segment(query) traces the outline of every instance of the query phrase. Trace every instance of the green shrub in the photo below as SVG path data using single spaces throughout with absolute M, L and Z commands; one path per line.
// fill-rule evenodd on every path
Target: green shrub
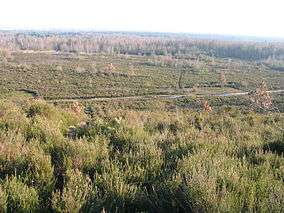
M 7 196 L 5 191 L 3 187 L 2 186 L 1 184 L 0 186 L 0 212 L 2 213 L 6 212 L 7 208 Z
M 62 194 L 60 191 L 56 191 L 52 196 L 52 207 L 55 212 L 79 212 L 84 208 L 88 208 L 87 206 L 91 193 L 91 183 L 90 179 L 77 170 L 68 170 L 66 174 L 66 179 L 67 177 L 66 183 L 62 192 Z
M 1 130 L 10 131 L 20 131 L 20 130 L 24 131 L 28 124 L 28 120 L 21 109 L 17 107 L 12 103 L 8 101 L 6 102 L 4 102 L 0 100 L 0 132 Z
M 33 141 L 29 144 L 23 143 L 23 137 L 19 136 L 15 137 L 9 136 L 3 137 L 7 141 L 4 143 L 0 143 L 0 146 L 6 151 L 2 152 L 0 150 L 0 166 L 1 178 L 9 177 L 15 174 L 21 177 L 23 182 L 29 185 L 31 185 L 39 191 L 40 201 L 47 204 L 48 202 L 47 200 L 51 193 L 53 189 L 53 168 L 51 164 L 51 157 L 45 153 L 39 146 L 39 142 Z M 10 143 L 9 140 L 14 140 Z
M 104 208 L 109 212 L 117 211 L 115 210 L 119 209 L 124 209 L 128 211 L 135 209 L 136 200 L 139 192 L 138 188 L 135 184 L 127 182 L 126 175 L 120 170 L 119 166 L 112 162 L 106 166 L 100 174 L 98 172 L 95 176 L 95 185 L 97 192 L 92 199 L 92 208 L 96 211 L 100 211 Z
M 61 109 L 39 100 L 18 99 L 0 103 L 0 211 L 17 212 L 98 212 L 102 211 L 113 212 L 276 212 L 284 212 L 284 171 L 282 117 L 278 114 L 263 114 L 247 111 L 240 111 L 233 108 L 225 108 L 209 113 L 205 113 L 188 110 L 163 111 L 159 112 L 148 111 L 142 112 L 123 110 L 114 111 L 106 110 L 87 119 L 79 113 Z M 71 128 L 76 134 L 72 138 L 68 132 Z
M 33 212 L 37 210 L 39 206 L 39 198 L 36 190 L 32 187 L 30 187 L 23 183 L 19 178 L 15 177 L 10 177 L 12 178 L 7 178 L 5 182 L 4 181 L 4 186 L 7 196 L 7 208 L 8 212 Z

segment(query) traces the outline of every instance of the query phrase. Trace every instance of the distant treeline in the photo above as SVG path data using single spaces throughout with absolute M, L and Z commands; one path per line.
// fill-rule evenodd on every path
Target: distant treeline
M 51 50 L 67 52 L 105 53 L 112 54 L 111 53 L 137 55 L 180 55 L 203 54 L 217 57 L 234 58 L 249 60 L 261 60 L 270 58 L 284 60 L 284 42 L 252 42 L 220 40 L 210 40 L 193 38 L 187 35 L 180 34 L 158 34 L 136 33 L 112 33 L 86 32 L 87 33 L 64 32 L 0 32 L 0 48 L 4 48 L 14 50 Z

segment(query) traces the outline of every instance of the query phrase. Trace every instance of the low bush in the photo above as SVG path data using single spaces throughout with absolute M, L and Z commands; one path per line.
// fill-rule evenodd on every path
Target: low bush
M 94 110 L 92 116 L 85 116 L 82 111 L 63 110 L 39 100 L 21 99 L 2 101 L 0 107 L 0 207 L 3 212 L 151 212 L 284 212 L 284 186 L 283 130 L 283 118 L 281 113 L 263 114 L 227 107 L 209 112 L 204 112 L 189 110 L 136 111 L 122 110 L 113 111 Z
M 19 178 L 15 177 L 10 177 L 12 178 L 7 178 L 4 183 L 4 188 L 6 192 L 7 196 L 7 211 L 10 212 L 35 212 L 39 207 L 39 199 L 37 191 L 32 187 L 30 187 L 23 183 Z
M 66 179 L 67 177 L 66 183 L 62 192 L 56 190 L 53 194 L 52 201 L 52 207 L 55 212 L 80 212 L 83 208 L 87 208 L 88 200 L 91 194 L 92 186 L 91 188 L 91 183 L 90 179 L 77 170 L 68 170 L 70 171 L 67 171 Z

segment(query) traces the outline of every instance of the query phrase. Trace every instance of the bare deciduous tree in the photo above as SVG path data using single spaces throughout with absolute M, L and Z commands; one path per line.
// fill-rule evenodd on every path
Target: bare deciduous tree
M 267 85 L 264 81 L 262 81 L 258 88 L 252 93 L 250 98 L 252 102 L 253 102 L 259 107 L 264 109 L 268 109 L 272 107 L 272 98 L 268 90 Z
M 106 71 L 109 72 L 113 72 L 117 69 L 116 68 L 112 63 L 109 63 L 106 67 Z
M 81 113 L 83 111 L 83 107 L 82 104 L 81 104 L 78 102 L 74 102 L 71 106 L 71 110 L 77 114 Z
M 207 100 L 204 100 L 202 103 L 203 110 L 206 112 L 209 112 L 213 111 L 212 107 L 210 105 Z

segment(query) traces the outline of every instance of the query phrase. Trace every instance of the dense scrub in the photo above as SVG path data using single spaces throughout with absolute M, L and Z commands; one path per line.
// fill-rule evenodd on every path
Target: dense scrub
M 284 122 L 282 114 L 258 114 L 253 112 L 227 108 L 209 113 L 185 110 L 167 111 L 140 111 L 120 110 L 108 112 L 107 110 L 95 111 L 77 105 L 65 110 L 59 109 L 40 100 L 31 100 L 17 97 L 0 101 L 0 211 L 17 212 L 51 211 L 56 212 L 192 212 L 238 212 L 242 211 L 255 212 L 284 212 L 284 160 L 283 155 L 284 137 L 283 132 Z

